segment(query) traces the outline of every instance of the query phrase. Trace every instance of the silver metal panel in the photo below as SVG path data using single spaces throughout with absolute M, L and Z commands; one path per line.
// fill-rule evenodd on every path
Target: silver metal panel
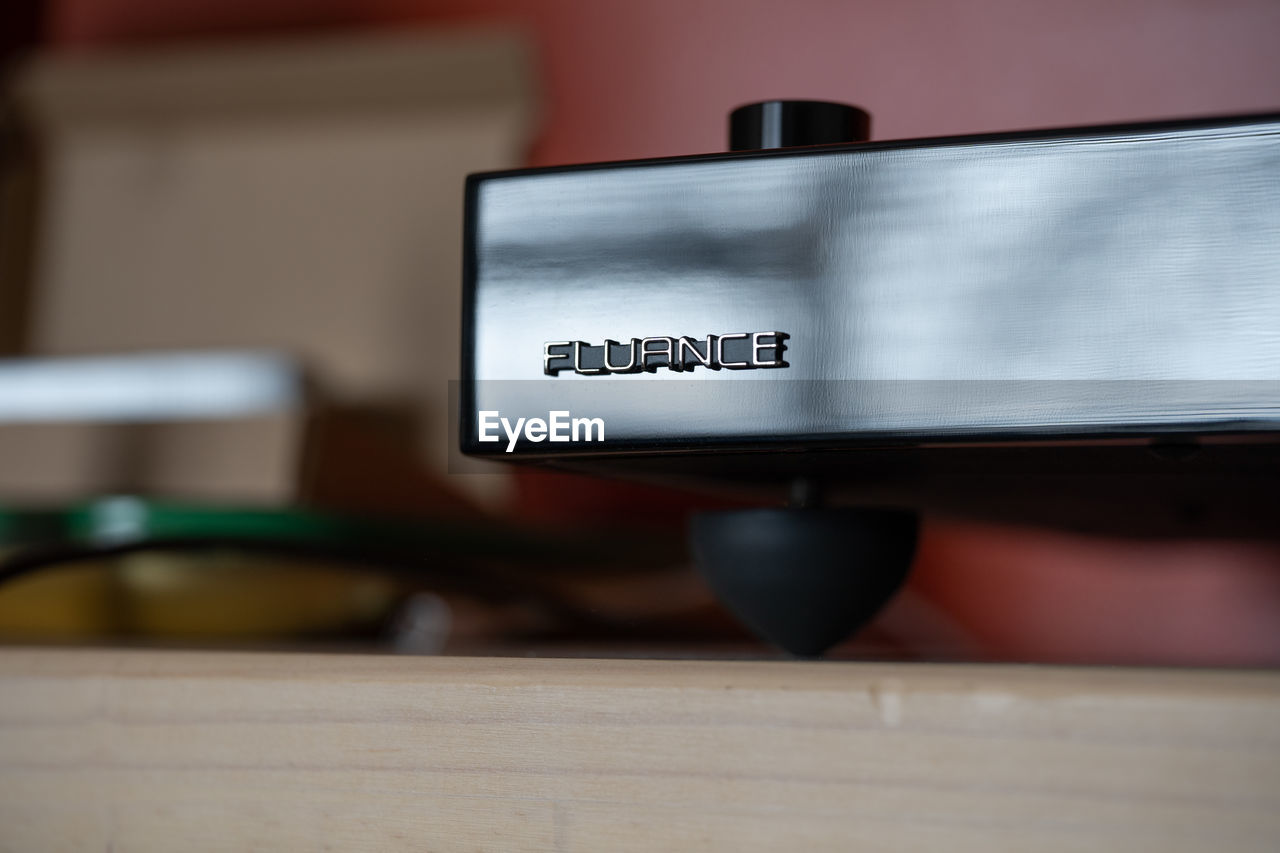
M 944 437 L 958 433 L 1113 433 L 1148 427 L 1276 428 L 1280 414 L 1280 122 L 1261 119 L 1220 125 L 847 148 L 482 176 L 472 186 L 469 381 L 471 407 L 531 417 L 559 408 L 608 418 L 615 442 L 735 441 L 763 437 L 839 438 L 882 432 Z M 543 376 L 542 351 L 545 342 L 776 330 L 788 332 L 786 370 Z

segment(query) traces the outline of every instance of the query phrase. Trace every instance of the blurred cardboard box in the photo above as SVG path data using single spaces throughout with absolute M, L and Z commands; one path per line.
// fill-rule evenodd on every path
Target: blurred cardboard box
M 420 426 L 410 451 L 440 473 L 446 466 L 448 380 L 458 377 L 463 177 L 469 172 L 519 165 L 532 131 L 534 98 L 530 52 L 524 39 L 511 33 L 402 33 L 38 58 L 17 79 L 15 96 L 41 144 L 43 168 L 38 240 L 25 335 L 29 354 L 58 355 L 227 347 L 268 348 L 293 354 L 335 402 L 405 408 Z M 298 414 L 291 428 L 275 419 L 140 427 L 5 427 L 0 435 L 0 492 L 85 493 L 101 490 L 104 470 L 120 469 L 132 443 L 139 463 L 128 476 L 141 490 L 224 493 L 236 469 L 260 474 L 243 492 L 276 498 L 294 493 L 305 423 Z M 501 492 L 500 477 L 466 478 L 471 491 Z
M 0 425 L 0 500 L 28 504 L 58 503 L 89 495 L 140 493 L 218 502 L 264 504 L 286 503 L 296 498 L 297 463 L 305 440 L 297 418 L 288 414 L 218 421 L 146 424 L 55 423 Z

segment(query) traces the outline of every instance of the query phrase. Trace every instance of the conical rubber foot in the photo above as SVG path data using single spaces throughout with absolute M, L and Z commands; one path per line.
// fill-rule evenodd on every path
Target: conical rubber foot
M 918 540 L 919 515 L 908 511 L 831 508 L 738 510 L 695 515 L 691 527 L 692 543 L 699 569 L 719 599 L 762 639 L 796 656 L 816 657 L 866 624 L 900 588 L 909 572 Z

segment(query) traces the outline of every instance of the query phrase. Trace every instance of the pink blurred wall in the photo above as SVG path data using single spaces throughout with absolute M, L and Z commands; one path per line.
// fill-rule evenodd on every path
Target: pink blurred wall
M 781 96 L 851 100 L 873 111 L 876 139 L 1280 109 L 1280 3 L 1275 0 L 1075 0 L 1055 3 L 1024 0 L 873 0 L 869 2 L 720 0 L 162 0 L 51 0 L 50 39 L 59 49 L 313 29 L 512 20 L 529 27 L 541 47 L 547 102 L 544 134 L 529 159 L 535 165 L 700 152 L 723 148 L 725 113 L 739 103 Z M 938 603 L 992 655 L 1037 660 L 1280 664 L 1280 549 L 1273 545 L 1109 543 L 1056 534 L 933 522 L 927 532 L 911 588 Z M 609 485 L 543 479 L 526 488 L 568 489 L 581 507 L 616 507 L 626 494 Z
M 535 32 L 542 47 L 549 108 L 545 136 L 531 159 L 538 164 L 683 154 L 723 148 L 725 113 L 741 102 L 782 97 L 846 99 L 872 110 L 876 138 L 897 138 L 1280 108 L 1280 3 L 1275 0 L 1076 0 L 1052 3 L 1023 0 L 792 0 L 252 0 L 51 0 L 52 41 L 66 47 L 315 27 L 508 20 L 521 22 Z

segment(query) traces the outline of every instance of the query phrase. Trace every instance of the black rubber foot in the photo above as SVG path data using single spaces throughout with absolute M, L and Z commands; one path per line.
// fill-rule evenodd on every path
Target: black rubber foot
M 919 516 L 909 511 L 828 508 L 740 510 L 696 515 L 691 524 L 692 543 L 699 568 L 718 598 L 760 637 L 795 656 L 818 656 L 866 624 L 901 586 L 909 571 L 918 540 Z

